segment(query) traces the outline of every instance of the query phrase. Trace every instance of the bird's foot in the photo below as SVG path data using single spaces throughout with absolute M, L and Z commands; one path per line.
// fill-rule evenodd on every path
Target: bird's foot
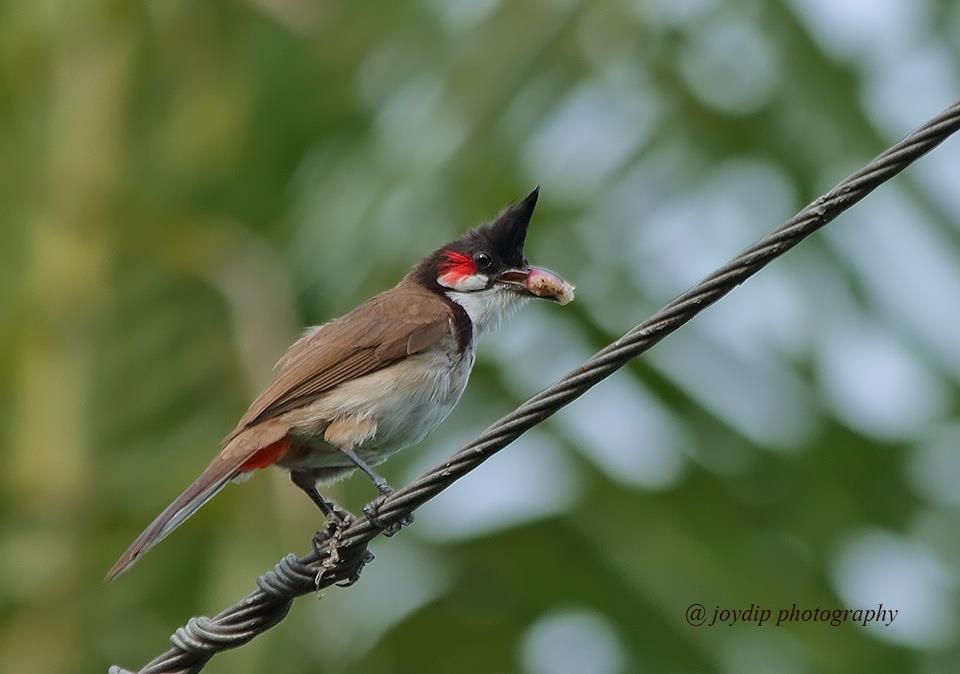
M 328 500 L 329 511 L 326 522 L 323 528 L 315 533 L 312 539 L 312 547 L 317 557 L 323 559 L 315 579 L 315 583 L 318 593 L 322 590 L 323 583 L 329 575 L 335 573 L 336 569 L 344 559 L 341 544 L 343 533 L 356 519 L 353 514 Z M 373 555 L 364 546 L 349 576 L 338 586 L 347 587 L 356 582 L 364 565 L 373 560 Z M 326 553 L 320 550 L 326 546 Z
M 381 521 L 378 514 L 386 498 L 394 492 L 388 485 L 378 486 L 380 494 L 377 498 L 363 507 L 363 511 L 368 521 L 382 532 L 385 536 L 390 537 L 394 535 L 403 528 L 413 523 L 414 519 L 413 513 L 405 513 L 398 522 L 388 525 Z
M 313 535 L 312 542 L 312 547 L 315 554 L 319 557 L 323 556 L 320 551 L 321 547 L 329 540 L 338 541 L 342 535 L 342 531 L 355 521 L 356 517 L 352 513 L 341 507 L 332 501 L 325 501 L 326 507 L 324 511 L 326 519 L 324 526 Z
M 355 583 L 359 578 L 364 566 L 374 560 L 374 555 L 364 546 L 355 563 L 348 577 L 336 585 L 339 587 L 349 587 Z

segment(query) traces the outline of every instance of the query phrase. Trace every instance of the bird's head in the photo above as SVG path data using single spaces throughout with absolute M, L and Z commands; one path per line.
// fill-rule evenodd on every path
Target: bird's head
M 477 332 L 485 332 L 497 327 L 500 322 L 528 299 L 535 297 L 549 299 L 563 305 L 573 300 L 574 287 L 552 271 L 529 264 L 524 254 L 524 243 L 529 223 L 537 201 L 539 187 L 522 200 L 509 205 L 491 222 L 481 226 L 440 248 L 426 258 L 415 268 L 413 275 L 417 280 L 446 295 L 465 308 Z

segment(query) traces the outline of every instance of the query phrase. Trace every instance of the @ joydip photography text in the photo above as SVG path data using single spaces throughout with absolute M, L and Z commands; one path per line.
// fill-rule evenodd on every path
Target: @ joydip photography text
M 803 608 L 794 603 L 789 607 L 771 608 L 752 603 L 742 608 L 724 608 L 716 604 L 709 613 L 701 603 L 693 603 L 686 608 L 686 621 L 692 626 L 701 626 L 712 627 L 720 625 L 752 624 L 758 626 L 770 625 L 779 626 L 794 623 L 821 623 L 835 627 L 848 623 L 864 626 L 876 624 L 888 627 L 892 625 L 900 610 L 887 607 L 882 603 L 870 608 L 825 608 L 821 607 Z

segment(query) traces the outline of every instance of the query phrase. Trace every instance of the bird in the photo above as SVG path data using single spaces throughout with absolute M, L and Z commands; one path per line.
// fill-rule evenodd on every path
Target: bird
M 274 466 L 289 472 L 291 482 L 305 492 L 329 522 L 343 522 L 346 513 L 319 493 L 318 486 L 328 484 L 359 470 L 373 482 L 381 499 L 393 490 L 373 468 L 398 450 L 418 443 L 450 414 L 460 399 L 474 364 L 478 338 L 495 330 L 531 298 L 543 298 L 562 305 L 573 300 L 574 287 L 553 271 L 528 264 L 523 246 L 539 193 L 539 186 L 522 199 L 508 205 L 494 218 L 430 253 L 417 263 L 394 287 L 368 299 L 347 314 L 306 330 L 278 361 L 272 380 L 250 405 L 206 469 L 135 539 L 106 574 L 107 581 L 119 576 L 231 482 L 242 482 L 258 470 Z M 376 511 L 365 509 L 370 520 Z

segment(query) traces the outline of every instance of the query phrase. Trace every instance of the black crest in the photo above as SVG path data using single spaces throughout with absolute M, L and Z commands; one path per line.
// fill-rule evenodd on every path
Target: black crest
M 488 240 L 507 267 L 521 267 L 524 261 L 524 243 L 530 220 L 537 202 L 539 191 L 539 186 L 531 191 L 525 198 L 506 207 L 497 217 L 494 221 L 479 228 L 476 233 Z
M 488 266 L 481 270 L 490 277 L 506 269 L 524 267 L 525 261 L 523 249 L 528 226 L 538 198 L 539 186 L 523 199 L 509 205 L 492 221 L 473 230 L 433 252 L 425 258 L 408 275 L 428 287 L 439 292 L 446 292 L 445 288 L 437 284 L 436 279 L 439 267 L 447 261 L 447 253 L 451 251 L 470 256 L 484 254 L 489 257 Z

